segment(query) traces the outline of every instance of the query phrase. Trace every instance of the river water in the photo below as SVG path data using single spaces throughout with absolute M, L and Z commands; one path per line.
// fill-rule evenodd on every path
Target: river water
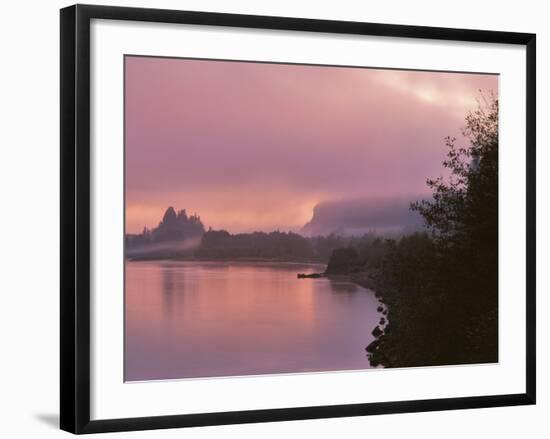
M 325 266 L 310 264 L 278 263 L 168 261 L 139 262 L 127 261 L 126 265 L 125 292 L 125 381 L 132 381 L 204 377 L 365 369 L 370 367 L 364 348 L 374 339 L 371 333 L 381 317 L 377 310 L 379 303 L 373 292 L 348 281 L 325 279 L 297 279 L 296 273 L 322 272 Z

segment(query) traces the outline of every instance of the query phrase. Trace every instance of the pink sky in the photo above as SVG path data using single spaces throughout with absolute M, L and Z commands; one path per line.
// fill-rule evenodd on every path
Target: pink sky
M 346 198 L 416 195 L 427 192 L 426 178 L 440 175 L 446 151 L 443 138 L 448 135 L 459 137 L 465 113 L 475 107 L 480 90 L 498 92 L 498 75 L 485 75 L 350 68 L 138 57 L 125 57 L 126 177 L 126 232 L 140 232 L 144 226 L 155 227 L 169 205 L 198 213 L 206 226 L 236 232 L 258 230 L 299 230 L 311 217 L 313 207 L 321 201 Z

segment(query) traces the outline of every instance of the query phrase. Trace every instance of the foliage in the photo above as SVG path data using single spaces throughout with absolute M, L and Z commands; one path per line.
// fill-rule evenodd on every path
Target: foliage
M 195 255 L 199 257 L 218 259 L 243 258 L 265 258 L 289 260 L 301 260 L 314 258 L 314 252 L 307 239 L 295 233 L 289 232 L 281 232 L 277 231 L 268 233 L 262 232 L 235 234 L 231 234 L 225 230 L 217 231 L 211 230 L 206 232 L 203 236 L 200 247 L 196 250 Z
M 468 142 L 468 146 L 458 146 L 455 138 L 445 138 L 449 156 L 442 164 L 449 172 L 449 178 L 440 177 L 426 181 L 433 192 L 433 199 L 416 202 L 411 207 L 423 216 L 430 235 L 418 234 L 387 242 L 388 250 L 380 269 L 373 277 L 376 290 L 389 309 L 388 324 L 384 334 L 367 347 L 371 363 L 392 367 L 447 364 L 494 362 L 498 360 L 498 131 L 498 101 L 492 94 L 488 99 L 482 96 L 477 110 L 467 115 L 463 135 Z

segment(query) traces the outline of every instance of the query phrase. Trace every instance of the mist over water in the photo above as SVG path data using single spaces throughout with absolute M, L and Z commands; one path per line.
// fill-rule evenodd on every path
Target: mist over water
M 366 369 L 370 367 L 364 348 L 375 338 L 370 334 L 380 318 L 377 308 L 379 303 L 373 292 L 348 281 L 329 279 L 297 279 L 296 274 L 322 271 L 324 266 L 312 264 L 278 263 L 168 261 L 134 262 L 126 261 L 125 330 L 125 381 L 303 372 Z

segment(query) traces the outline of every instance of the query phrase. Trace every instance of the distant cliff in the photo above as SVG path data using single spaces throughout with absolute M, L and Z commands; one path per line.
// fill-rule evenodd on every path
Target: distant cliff
M 332 233 L 337 235 L 358 236 L 369 232 L 373 232 L 382 235 L 395 235 L 420 230 L 422 226 L 422 219 L 418 213 L 410 210 L 410 201 L 419 199 L 417 196 L 408 198 L 362 199 L 337 200 L 320 203 L 315 206 L 311 221 L 305 224 L 301 232 L 307 236 L 328 235 Z
M 198 246 L 201 238 L 205 231 L 204 226 L 199 216 L 195 214 L 188 216 L 185 209 L 179 210 L 177 213 L 171 205 L 165 212 L 162 220 L 157 227 L 150 230 L 145 226 L 141 234 L 126 234 L 126 256 L 136 258 L 164 258 L 185 255 L 192 249 Z

